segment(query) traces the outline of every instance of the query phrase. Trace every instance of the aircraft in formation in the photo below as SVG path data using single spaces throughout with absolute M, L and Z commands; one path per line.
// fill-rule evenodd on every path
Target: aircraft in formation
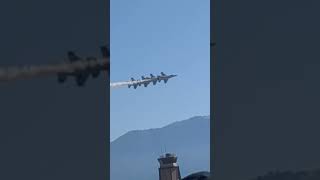
M 69 75 L 75 77 L 76 82 L 78 86 L 83 86 L 90 75 L 92 75 L 93 78 L 97 78 L 99 75 L 101 71 L 109 71 L 109 65 L 105 66 L 103 66 L 97 63 L 98 64 L 92 67 L 87 67 L 86 69 L 76 70 L 73 72 L 66 73 L 68 72 L 66 72 L 58 73 L 58 80 L 60 83 L 64 83 Z M 88 62 L 98 61 L 97 58 L 93 57 L 88 57 L 84 59 L 75 54 L 73 51 L 69 51 L 67 55 L 68 57 L 69 63 L 74 63 L 80 61 L 90 61 Z M 110 51 L 108 47 L 106 46 L 102 46 L 100 49 L 102 54 L 102 58 L 105 59 L 109 58 L 110 56 Z
M 175 77 L 178 75 L 166 75 L 165 73 L 161 72 L 161 75 L 155 76 L 152 74 L 150 74 L 150 77 L 146 77 L 142 76 L 141 79 L 142 80 L 136 80 L 133 78 L 131 78 L 131 81 L 132 83 L 128 85 L 128 88 L 132 87 L 131 86 L 135 89 L 139 86 L 144 85 L 144 87 L 147 87 L 152 81 L 153 85 L 156 85 L 157 82 L 161 82 L 162 79 L 165 82 L 163 83 L 167 83 L 168 80 L 173 77 Z

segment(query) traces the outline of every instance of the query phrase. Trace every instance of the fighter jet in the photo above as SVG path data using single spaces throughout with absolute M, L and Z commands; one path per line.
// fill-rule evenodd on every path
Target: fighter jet
M 152 74 L 150 74 L 150 77 L 147 77 L 141 76 L 142 79 L 140 80 L 136 80 L 133 78 L 131 78 L 131 84 L 128 85 L 128 89 L 129 88 L 132 86 L 133 86 L 135 90 L 138 86 L 144 85 L 144 87 L 147 87 L 152 81 L 153 85 L 156 85 L 157 82 L 161 82 L 162 79 L 166 84 L 168 80 L 169 79 L 176 76 L 178 75 L 167 75 L 162 72 L 161 71 L 161 75 L 157 76 L 157 77 Z
M 147 87 L 148 86 L 150 82 L 154 81 L 152 78 L 148 77 L 141 76 L 141 80 L 136 80 L 133 78 L 131 78 L 131 80 L 132 84 L 129 84 L 128 87 L 129 89 L 132 85 L 134 88 L 135 89 L 138 87 L 136 86 L 141 86 L 143 83 L 144 87 Z
M 151 80 L 152 78 L 153 85 L 156 85 L 158 78 L 157 80 L 157 76 L 156 78 L 153 74 L 150 74 Z
M 133 78 L 131 78 L 131 80 L 132 84 L 129 84 L 128 87 L 129 89 L 132 85 L 133 86 L 135 90 L 137 88 L 137 86 L 141 86 L 142 82 L 140 80 L 136 80 Z
M 167 75 L 162 72 L 161 71 L 161 76 L 157 76 L 156 78 L 153 74 L 150 74 L 150 77 L 146 77 L 142 76 L 142 85 L 143 83 L 145 87 L 147 87 L 149 83 L 153 82 L 153 85 L 156 85 L 157 81 L 160 82 L 161 82 L 162 79 L 166 84 L 168 80 L 169 79 L 176 76 L 178 75 Z
M 161 82 L 162 79 L 164 82 L 165 83 L 167 83 L 168 80 L 173 77 L 176 77 L 178 75 L 166 75 L 165 73 L 161 72 L 161 75 L 157 77 L 159 83 L 160 82 Z
M 151 77 L 147 77 L 141 76 L 142 80 L 142 85 L 143 83 L 144 87 L 147 87 L 148 86 L 151 81 L 152 83 L 152 78 Z
M 58 73 L 58 82 L 63 83 L 65 82 L 68 76 L 74 76 L 78 86 L 83 86 L 90 75 L 91 74 L 93 78 L 97 78 L 99 76 L 100 72 L 101 71 L 105 71 L 106 69 L 109 73 L 109 62 L 106 67 L 98 64 L 92 67 L 87 67 L 86 69 L 78 70 L 73 71 L 75 72 L 68 73 L 62 72 L 64 73 Z M 88 61 L 90 62 L 97 61 L 97 58 L 93 57 L 88 57 L 85 59 L 83 59 L 75 54 L 73 51 L 69 51 L 67 54 L 69 62 L 70 63 L 74 63 L 80 61 Z M 102 55 L 102 56 L 105 60 L 106 59 L 110 57 L 110 53 L 109 48 L 105 47 L 107 46 L 103 46 L 100 48 Z

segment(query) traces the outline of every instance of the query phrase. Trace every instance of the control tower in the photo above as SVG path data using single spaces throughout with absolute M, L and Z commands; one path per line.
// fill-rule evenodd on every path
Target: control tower
M 175 154 L 167 153 L 166 154 L 159 157 L 158 160 L 160 164 L 159 171 L 159 180 L 181 180 L 181 177 L 179 167 L 177 163 L 177 157 Z

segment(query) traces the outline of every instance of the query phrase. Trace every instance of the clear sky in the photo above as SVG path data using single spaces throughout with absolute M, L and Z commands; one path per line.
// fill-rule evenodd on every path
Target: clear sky
M 111 141 L 131 130 L 155 128 L 161 127 L 176 121 L 183 120 L 198 115 L 209 115 L 210 109 L 210 51 L 209 47 L 210 31 L 210 0 L 111 0 L 111 28 L 110 40 L 111 42 L 111 82 L 124 81 L 128 80 L 132 77 L 140 80 L 142 75 L 146 76 L 150 74 L 159 75 L 161 71 L 167 74 L 178 74 L 178 76 L 169 80 L 166 85 L 162 82 L 154 87 L 151 83 L 147 88 L 141 87 L 134 89 L 125 87 L 116 89 L 111 89 L 110 115 L 111 125 Z

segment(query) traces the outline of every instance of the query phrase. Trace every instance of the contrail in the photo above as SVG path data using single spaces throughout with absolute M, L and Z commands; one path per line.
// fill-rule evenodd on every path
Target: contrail
M 100 59 L 102 60 L 93 61 L 89 61 L 83 60 L 71 63 L 64 63 L 48 65 L 32 66 L 9 67 L 5 68 L 0 68 L 0 82 L 5 81 L 11 81 L 15 80 L 32 78 L 36 77 L 54 75 L 58 73 L 69 73 L 73 72 L 77 70 L 83 70 L 89 67 L 93 67 L 99 65 L 105 67 L 109 67 L 109 59 Z

